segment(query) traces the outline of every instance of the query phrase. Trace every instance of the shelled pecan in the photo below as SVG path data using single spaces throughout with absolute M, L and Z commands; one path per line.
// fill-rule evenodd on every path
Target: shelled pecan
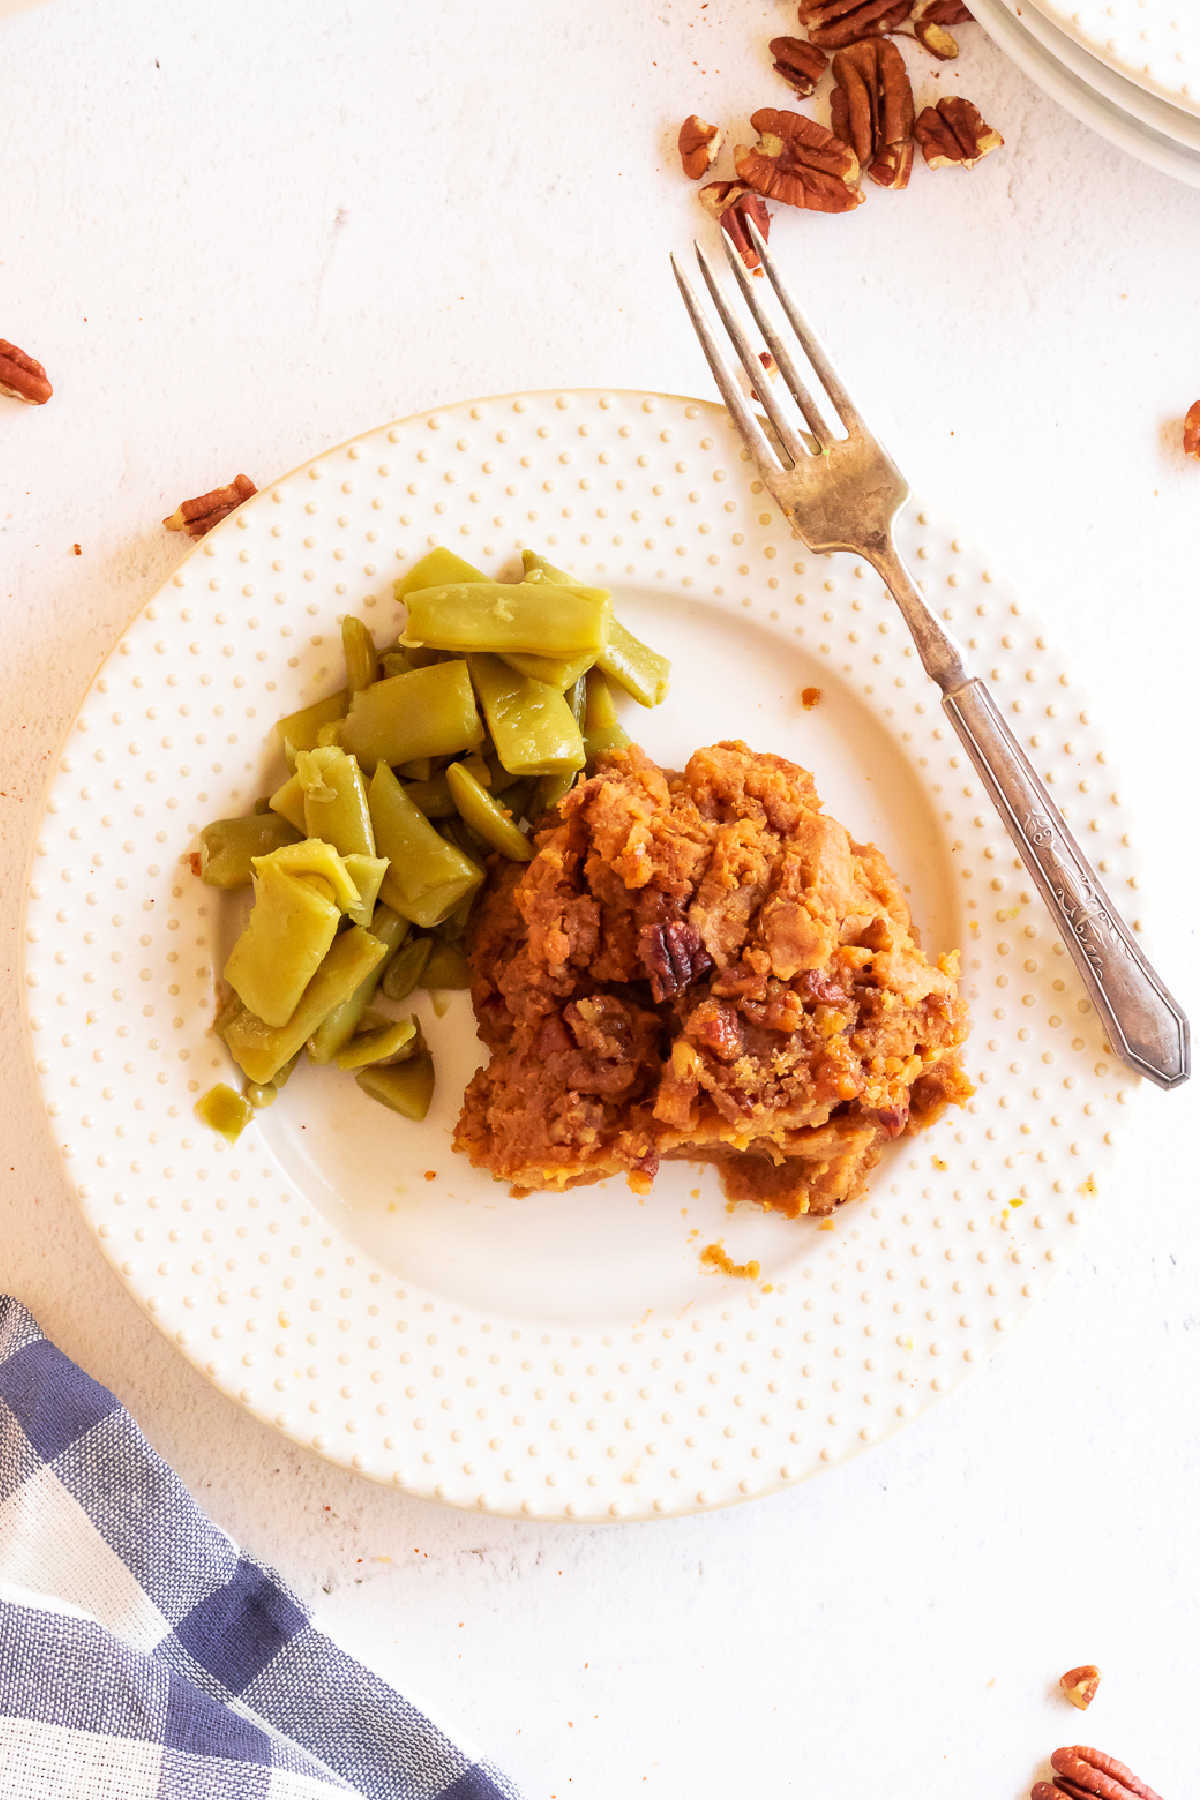
M 1095 1698 L 1100 1682 L 1100 1670 L 1094 1665 L 1080 1665 L 1064 1673 L 1059 1679 L 1059 1685 L 1067 1699 L 1079 1710 L 1086 1710 Z
M 987 125 L 975 105 L 961 95 L 945 96 L 934 106 L 926 107 L 915 121 L 914 132 L 927 164 L 933 169 L 955 166 L 971 169 L 986 155 L 1003 145 L 1004 140 L 998 131 Z
M 728 236 L 746 268 L 752 273 L 761 273 L 760 259 L 746 231 L 746 219 L 752 219 L 763 239 L 769 237 L 770 215 L 761 198 L 743 181 L 715 181 L 700 189 L 699 198 L 707 210 L 718 219 L 722 228 Z
M 839 49 L 861 38 L 886 34 L 898 28 L 909 16 L 913 0 L 799 0 L 799 19 L 807 27 L 811 41 L 824 49 Z
M 1057 1749 L 1050 1758 L 1054 1776 L 1051 1782 L 1038 1782 L 1031 1791 L 1032 1800 L 1100 1800 L 1161 1800 L 1159 1796 L 1122 1763 L 1100 1751 L 1085 1746 L 1071 1746 Z
M 242 503 L 258 491 L 255 485 L 245 474 L 238 474 L 232 483 L 181 503 L 174 513 L 162 522 L 168 530 L 184 532 L 195 539 L 202 536 L 220 522 Z
M 802 99 L 811 96 L 828 63 L 828 56 L 814 42 L 790 36 L 778 36 L 770 40 L 769 45 L 775 69 Z
M 45 404 L 52 396 L 54 390 L 41 363 L 7 340 L 0 339 L 0 393 L 33 405 Z
M 751 124 L 760 136 L 754 147 L 738 146 L 733 155 L 738 178 L 763 196 L 800 208 L 831 213 L 847 212 L 861 203 L 859 160 L 852 148 L 832 132 L 801 114 L 766 107 L 751 115 Z
M 1184 420 L 1183 435 L 1183 447 L 1185 454 L 1200 459 L 1200 399 L 1189 408 Z
M 685 119 L 679 129 L 677 145 L 684 174 L 693 179 L 699 179 L 709 171 L 718 156 L 722 141 L 722 134 L 719 128 L 709 124 L 693 113 Z
M 902 190 L 908 183 L 914 158 L 914 101 L 904 58 L 892 43 L 882 38 L 866 38 L 834 54 L 833 65 L 835 85 L 831 99 L 831 125 L 837 137 L 850 144 L 868 176 L 880 186 Z
M 940 60 L 950 60 L 958 55 L 958 42 L 947 28 L 951 25 L 972 22 L 972 15 L 959 0 L 914 0 L 909 18 L 899 29 L 915 38 L 933 55 Z

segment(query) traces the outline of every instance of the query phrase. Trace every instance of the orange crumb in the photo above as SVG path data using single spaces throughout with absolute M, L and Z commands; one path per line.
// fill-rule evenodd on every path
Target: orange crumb
M 1081 1195 L 1091 1196 L 1098 1192 L 1094 1174 L 1089 1174 L 1086 1180 L 1079 1186 L 1078 1191 Z
M 700 1253 L 700 1261 L 702 1265 L 711 1267 L 735 1278 L 757 1280 L 760 1273 L 760 1264 L 755 1258 L 743 1263 L 736 1263 L 729 1256 L 720 1240 L 707 1245 Z
M 820 703 L 823 697 L 822 691 L 819 687 L 809 686 L 802 689 L 801 694 L 802 707 L 806 710 L 812 710 Z
M 760 1291 L 764 1294 L 769 1294 L 774 1292 L 774 1284 L 770 1282 L 762 1284 Z
M 1009 1200 L 1008 1205 L 1012 1208 L 1019 1208 L 1023 1206 L 1024 1202 L 1021 1197 L 1014 1197 Z
M 431 1182 L 437 1178 L 437 1171 L 433 1169 L 428 1169 L 424 1171 L 424 1180 Z
M 700 1190 L 698 1187 L 690 1190 L 690 1198 L 697 1201 L 700 1197 Z
M 936 1169 L 942 1171 L 946 1170 L 948 1166 L 947 1162 L 943 1159 L 935 1155 L 931 1158 L 932 1166 Z
M 968 922 L 969 929 L 974 936 L 979 936 L 981 928 L 977 919 L 971 918 Z
M 76 556 L 82 556 L 82 546 L 78 543 L 73 544 L 73 554 Z
M 833 1231 L 835 1228 L 835 1221 L 831 1218 L 827 1218 L 820 1221 L 818 1229 L 822 1231 Z

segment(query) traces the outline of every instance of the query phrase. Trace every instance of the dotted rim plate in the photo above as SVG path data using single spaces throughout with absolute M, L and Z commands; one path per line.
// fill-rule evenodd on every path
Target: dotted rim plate
M 1200 114 L 1200 21 L 1193 0 L 1034 0 L 1034 7 L 1095 58 L 1143 88 L 1191 114 Z
M 853 557 L 809 558 L 764 497 L 721 409 L 707 402 L 643 393 L 579 391 L 508 396 L 448 407 L 379 429 L 318 457 L 257 496 L 199 544 L 123 635 L 89 690 L 53 770 L 31 859 L 24 986 L 32 1049 L 54 1137 L 87 1219 L 128 1287 L 176 1344 L 226 1392 L 294 1439 L 374 1478 L 461 1506 L 548 1519 L 632 1518 L 682 1513 L 767 1493 L 875 1442 L 957 1383 L 1043 1290 L 1109 1158 L 1109 1129 L 1137 1085 L 1111 1059 L 1072 969 L 957 745 L 882 587 Z M 222 905 L 180 863 L 205 819 L 248 805 L 265 778 L 261 745 L 272 719 L 333 686 L 339 614 L 363 609 L 383 638 L 394 616 L 390 579 L 433 542 L 446 540 L 494 568 L 530 537 L 567 565 L 693 618 L 743 619 L 799 655 L 864 707 L 935 820 L 962 937 L 976 1100 L 882 1167 L 869 1197 L 839 1214 L 835 1230 L 756 1219 L 794 1235 L 796 1268 L 777 1284 L 710 1279 L 699 1300 L 610 1322 L 518 1317 L 405 1278 L 354 1238 L 254 1128 L 231 1147 L 195 1123 L 194 1098 L 229 1070 L 208 1031 Z M 928 597 L 968 647 L 1114 891 L 1137 884 L 1101 744 L 1036 626 L 972 556 L 918 513 L 901 530 Z

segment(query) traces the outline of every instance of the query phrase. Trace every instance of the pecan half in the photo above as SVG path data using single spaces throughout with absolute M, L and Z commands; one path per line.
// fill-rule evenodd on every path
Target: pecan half
M 778 36 L 770 40 L 769 45 L 775 69 L 802 99 L 811 96 L 828 63 L 827 54 L 813 42 L 789 36 Z
M 763 196 L 800 208 L 837 214 L 857 207 L 864 197 L 858 187 L 861 172 L 859 161 L 852 148 L 832 132 L 801 114 L 766 107 L 753 113 L 750 121 L 760 138 L 753 148 L 738 146 L 733 156 L 738 177 Z
M 677 144 L 684 175 L 697 180 L 706 174 L 716 160 L 722 143 L 722 133 L 719 127 L 711 125 L 692 114 L 685 119 L 679 130 Z
M 914 132 L 927 164 L 933 169 L 951 166 L 972 168 L 986 155 L 1003 145 L 1004 140 L 998 131 L 987 125 L 973 103 L 961 96 L 946 96 L 935 106 L 926 107 L 915 121 Z
M 1100 1670 L 1094 1665 L 1080 1665 L 1064 1673 L 1059 1679 L 1059 1685 L 1067 1699 L 1078 1709 L 1086 1710 L 1094 1700 L 1100 1681 Z
M 1059 1796 L 1068 1796 L 1070 1800 L 1162 1800 L 1159 1796 L 1122 1763 L 1100 1751 L 1085 1746 L 1073 1746 L 1056 1749 L 1050 1759 L 1054 1774 L 1053 1782 L 1036 1784 L 1031 1800 L 1059 1800 Z
M 174 513 L 163 521 L 167 530 L 181 531 L 194 538 L 202 536 L 258 491 L 254 483 L 245 474 L 238 474 L 232 483 L 181 503 Z
M 835 86 L 831 99 L 831 125 L 837 136 L 851 145 L 870 178 L 882 187 L 901 189 L 907 187 L 914 158 L 913 132 L 915 113 L 912 90 L 903 56 L 892 43 L 882 38 L 864 39 L 836 53 L 833 60 Z
M 7 340 L 0 339 L 0 393 L 32 405 L 43 405 L 51 398 L 54 391 L 42 364 Z
M 1185 416 L 1183 430 L 1183 447 L 1185 454 L 1200 459 L 1200 400 L 1197 400 L 1189 409 Z
M 799 16 L 814 43 L 828 49 L 838 49 L 864 37 L 882 35 L 893 31 L 908 18 L 913 0 L 799 0 Z
M 699 195 L 701 202 L 719 221 L 722 228 L 729 237 L 746 268 L 752 273 L 761 274 L 760 259 L 746 231 L 746 220 L 751 218 L 765 242 L 769 234 L 770 214 L 758 195 L 742 181 L 715 181 L 702 188 Z
M 639 957 L 649 979 L 654 1002 L 661 1002 L 684 989 L 714 966 L 697 929 L 686 921 L 678 920 L 665 925 L 645 925 L 639 932 Z
M 914 0 L 910 17 L 901 28 L 907 35 L 911 35 L 939 60 L 949 60 L 958 56 L 958 43 L 946 26 L 972 21 L 972 14 L 957 0 Z

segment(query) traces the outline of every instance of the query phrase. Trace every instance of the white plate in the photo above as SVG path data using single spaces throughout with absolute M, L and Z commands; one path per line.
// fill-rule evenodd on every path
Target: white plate
M 1039 1294 L 1084 1213 L 1131 1083 L 1112 1061 L 1070 966 L 940 713 L 891 604 L 862 565 L 803 554 L 749 474 L 724 412 L 707 403 L 651 395 L 567 391 L 465 403 L 381 429 L 322 456 L 259 495 L 201 543 L 125 634 L 88 693 L 53 773 L 31 869 L 26 975 L 29 1027 L 52 1127 L 89 1222 L 131 1289 L 183 1351 L 228 1392 L 291 1436 L 374 1477 L 461 1505 L 546 1518 L 634 1517 L 692 1510 L 774 1490 L 881 1437 L 956 1383 Z M 868 1199 L 839 1213 L 831 1230 L 724 1205 L 711 1174 L 672 1165 L 643 1203 L 618 1184 L 517 1201 L 450 1153 L 447 1133 L 476 1050 L 466 1001 L 429 1024 L 440 1091 L 428 1125 L 414 1128 L 366 1100 L 350 1080 L 305 1070 L 234 1147 L 196 1123 L 195 1098 L 231 1070 L 207 1029 L 230 905 L 191 877 L 181 860 L 206 819 L 245 808 L 277 778 L 270 722 L 340 681 L 339 614 L 360 611 L 382 640 L 396 629 L 391 577 L 440 540 L 495 570 L 525 542 L 614 589 L 621 614 L 674 658 L 673 696 L 636 722 L 650 751 L 677 762 L 698 744 L 734 734 L 807 763 L 835 816 L 882 844 L 907 882 L 929 947 L 964 946 L 977 1099 L 882 1165 Z M 918 517 L 904 532 L 931 600 L 966 640 L 1115 892 L 1129 897 L 1130 857 L 1098 738 L 1036 626 L 955 539 Z M 763 1270 L 755 1283 L 702 1270 L 698 1252 L 713 1239 Z M 797 699 L 806 684 L 825 694 L 813 712 Z
M 1190 116 L 1121 79 L 1080 49 L 1077 44 L 1023 4 L 1014 11 L 1002 0 L 978 0 L 973 14 L 996 44 L 1044 91 L 1076 117 L 1118 147 L 1152 167 L 1191 186 L 1200 186 L 1200 148 L 1190 147 L 1198 132 Z
M 1023 12 L 1040 12 L 1091 55 L 1137 85 L 1192 113 L 1200 114 L 1200 11 L 1195 0 L 1023 0 Z

